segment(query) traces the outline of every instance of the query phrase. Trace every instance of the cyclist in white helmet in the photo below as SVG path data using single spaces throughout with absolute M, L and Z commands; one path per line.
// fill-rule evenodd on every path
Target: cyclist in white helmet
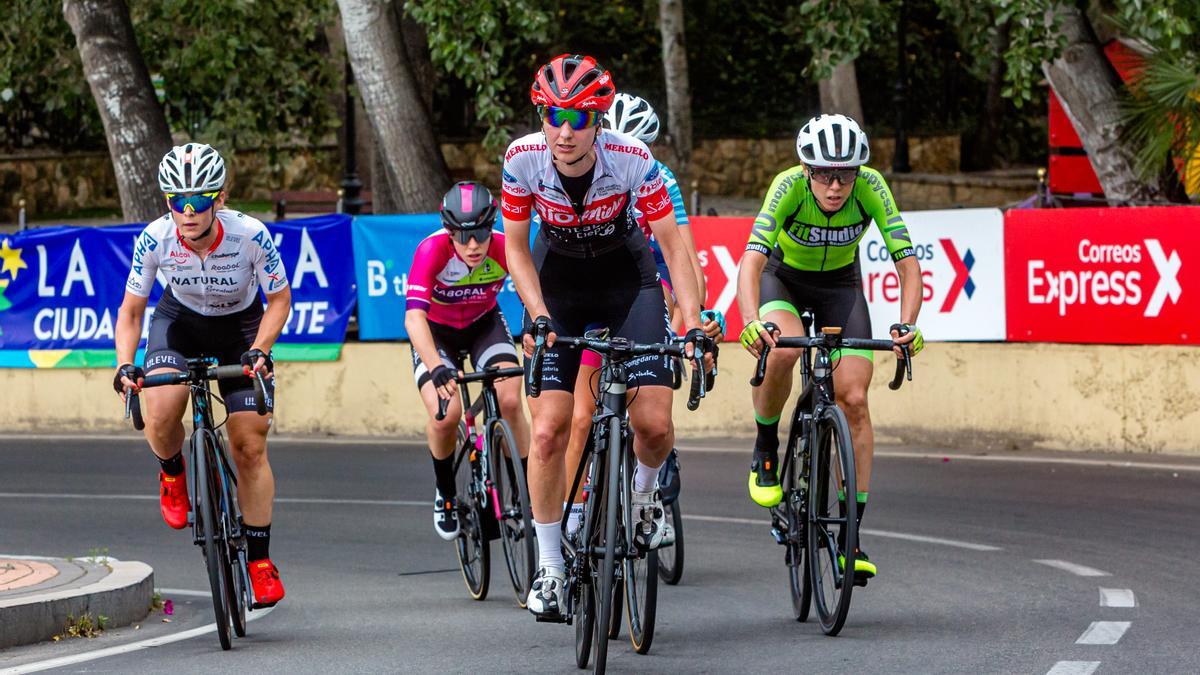
M 578 375 L 576 379 L 571 433 L 567 449 L 567 475 L 572 476 L 582 457 L 595 408 L 595 374 L 601 363 L 599 355 L 586 350 L 582 356 Z M 603 127 L 624 133 L 634 137 L 650 146 L 656 141 L 661 130 L 660 119 L 650 104 L 639 96 L 617 92 L 612 105 L 602 120 Z M 672 203 L 678 231 L 684 241 L 703 304 L 706 290 L 705 277 L 699 261 L 682 194 L 675 176 L 661 160 L 656 160 Z M 678 314 L 669 270 L 657 241 L 646 223 L 643 215 L 639 214 L 639 222 L 648 239 L 659 272 L 672 330 L 677 333 L 683 319 Z M 719 341 L 724 331 L 724 318 L 718 310 L 702 310 L 701 316 L 705 333 Z M 578 526 L 583 507 L 584 494 L 580 492 L 572 505 L 568 525 L 572 533 Z M 674 534 L 668 522 L 663 540 L 667 544 L 674 542 Z M 675 449 L 667 462 L 675 461 Z
M 871 156 L 867 136 L 852 118 L 836 114 L 813 117 L 799 131 L 796 148 L 801 163 L 780 173 L 768 189 L 739 266 L 738 301 L 744 325 L 740 343 L 756 358 L 764 344 L 774 347 L 776 335 L 803 336 L 801 311 L 813 309 L 816 327 L 841 327 L 843 337 L 871 339 L 871 321 L 863 291 L 857 245 L 872 221 L 880 231 L 900 281 L 900 321 L 889 330 L 897 345 L 909 343 L 914 357 L 925 343 L 915 323 L 922 304 L 922 276 L 909 231 L 881 173 L 865 165 Z M 747 488 L 754 502 L 769 509 L 783 498 L 779 479 L 778 434 L 780 416 L 789 395 L 799 349 L 772 349 L 764 382 L 751 394 L 758 431 Z M 833 377 L 837 403 L 846 415 L 851 432 L 857 479 L 857 518 L 861 522 L 870 489 L 874 438 L 866 397 L 873 370 L 873 351 L 842 349 L 835 353 Z M 855 559 L 854 584 L 863 585 L 878 572 L 876 566 L 860 548 Z M 767 332 L 764 321 L 776 324 L 780 332 Z
M 187 370 L 186 359 L 204 356 L 216 357 L 221 365 L 243 363 L 248 376 L 254 370 L 268 374 L 272 367 L 270 352 L 290 316 L 291 296 L 288 280 L 273 240 L 263 222 L 225 207 L 226 168 L 221 155 L 208 144 L 190 143 L 172 148 L 161 161 L 158 176 L 168 213 L 147 225 L 134 244 L 133 261 L 114 332 L 118 366 L 113 386 L 123 397 L 126 387 L 137 391 L 145 374 Z M 245 527 L 250 572 L 256 607 L 272 606 L 285 596 L 278 570 L 268 556 L 275 485 L 265 446 L 271 417 L 256 414 L 257 398 L 250 378 L 219 381 L 220 393 L 228 411 L 227 433 L 238 477 L 238 496 Z M 145 389 L 145 435 L 160 464 L 160 511 L 170 528 L 184 529 L 190 508 L 182 452 L 185 434 L 182 418 L 189 398 L 187 385 Z M 143 368 L 134 365 L 149 295 L 160 278 L 166 287 L 151 318 Z M 267 409 L 273 408 L 273 378 L 268 378 Z

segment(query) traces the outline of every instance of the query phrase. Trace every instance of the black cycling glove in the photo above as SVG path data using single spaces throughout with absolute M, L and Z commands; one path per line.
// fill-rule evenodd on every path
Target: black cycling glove
M 456 378 L 456 372 L 452 370 L 444 365 L 439 365 L 431 371 L 430 376 L 435 388 L 441 388 Z
M 117 372 L 114 377 L 114 388 L 117 393 L 124 393 L 124 386 L 121 381 L 123 377 L 127 378 L 136 384 L 145 377 L 143 369 L 132 364 L 124 364 L 119 367 Z

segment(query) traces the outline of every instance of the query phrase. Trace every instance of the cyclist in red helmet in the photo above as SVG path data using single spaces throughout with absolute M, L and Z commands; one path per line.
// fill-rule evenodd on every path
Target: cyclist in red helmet
M 532 507 L 540 552 L 539 569 L 528 598 L 529 609 L 544 620 L 562 618 L 565 579 L 559 528 L 566 477 L 564 456 L 571 424 L 574 388 L 581 355 L 576 351 L 554 347 L 555 334 L 581 335 L 590 324 L 608 326 L 610 334 L 643 343 L 662 342 L 669 334 L 664 300 L 653 255 L 636 219 L 642 212 L 663 250 L 689 337 L 697 341 L 701 336 L 699 292 L 684 243 L 677 230 L 671 200 L 665 189 L 663 175 L 645 144 L 631 136 L 599 127 L 616 93 L 611 76 L 590 57 L 563 54 L 538 70 L 530 94 L 542 120 L 542 130 L 513 141 L 504 159 L 502 209 L 510 273 L 527 310 L 525 350 L 532 353 L 531 325 L 549 326 L 541 397 L 529 400 L 532 422 L 529 476 Z M 637 358 L 627 367 L 636 379 L 629 391 L 636 400 L 629 413 L 638 465 L 633 478 L 633 504 L 639 544 L 653 549 L 661 544 L 664 528 L 662 502 L 655 485 L 658 472 L 673 444 L 671 372 L 667 356 Z M 535 209 L 542 225 L 530 251 L 529 240 L 531 214 Z

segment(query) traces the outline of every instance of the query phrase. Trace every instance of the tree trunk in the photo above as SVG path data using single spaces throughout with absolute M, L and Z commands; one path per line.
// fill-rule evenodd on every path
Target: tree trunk
M 688 173 L 693 145 L 692 130 L 691 100 L 685 39 L 685 24 L 681 0 L 659 0 L 659 10 L 664 72 L 668 109 L 667 139 L 677 158 L 677 166 L 673 168 L 683 181 L 683 175 Z
M 411 16 L 397 3 L 394 10 L 399 17 L 405 51 L 410 68 L 414 76 L 420 96 L 432 119 L 434 91 L 436 83 L 436 72 L 431 59 L 426 31 L 423 26 Z
M 830 78 L 818 82 L 821 109 L 821 113 L 830 113 L 841 114 L 851 117 L 862 126 L 866 124 L 863 113 L 856 74 L 855 61 L 852 59 L 836 66 Z
M 994 169 L 997 138 L 1005 107 L 1002 91 L 1004 82 L 1005 68 L 1004 54 L 1008 49 L 1010 39 L 1011 19 L 997 27 L 989 42 L 989 50 L 991 61 L 983 109 L 979 126 L 974 138 L 966 144 L 970 149 L 965 166 L 971 169 Z
M 416 78 L 409 65 L 399 24 L 386 0 L 339 0 L 348 51 L 358 87 L 376 139 L 376 145 L 390 187 L 401 212 L 427 212 L 435 208 L 449 184 L 447 167 L 435 137 L 430 114 L 422 99 Z M 376 174 L 374 180 L 377 187 L 385 176 Z
M 157 166 L 172 144 L 164 113 L 157 100 L 149 74 L 135 39 L 128 8 L 123 0 L 63 0 L 63 13 L 75 36 L 85 74 L 102 120 L 117 182 L 124 218 L 131 222 L 145 222 L 161 216 L 165 209 L 157 181 Z
M 1056 12 L 1060 18 L 1067 45 L 1060 57 L 1052 62 L 1043 62 L 1042 68 L 1079 136 L 1097 176 L 1110 203 L 1163 199 L 1169 191 L 1163 189 L 1161 180 L 1152 185 L 1140 180 L 1135 169 L 1135 151 L 1122 141 L 1123 129 L 1119 108 L 1119 92 L 1122 86 L 1119 76 L 1106 57 L 1086 16 L 1075 6 L 1060 4 Z

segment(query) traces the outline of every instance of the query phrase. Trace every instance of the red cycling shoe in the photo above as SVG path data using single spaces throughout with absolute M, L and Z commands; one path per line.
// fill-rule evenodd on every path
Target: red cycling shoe
M 255 600 L 253 607 L 257 609 L 273 606 L 285 597 L 285 590 L 280 578 L 278 568 L 267 558 L 249 562 L 248 566 Z
M 164 521 L 171 527 L 175 529 L 184 529 L 187 525 L 188 515 L 190 511 L 190 503 L 187 491 L 186 474 L 182 473 L 177 476 L 168 476 L 160 470 L 159 478 L 160 484 L 160 508 Z

